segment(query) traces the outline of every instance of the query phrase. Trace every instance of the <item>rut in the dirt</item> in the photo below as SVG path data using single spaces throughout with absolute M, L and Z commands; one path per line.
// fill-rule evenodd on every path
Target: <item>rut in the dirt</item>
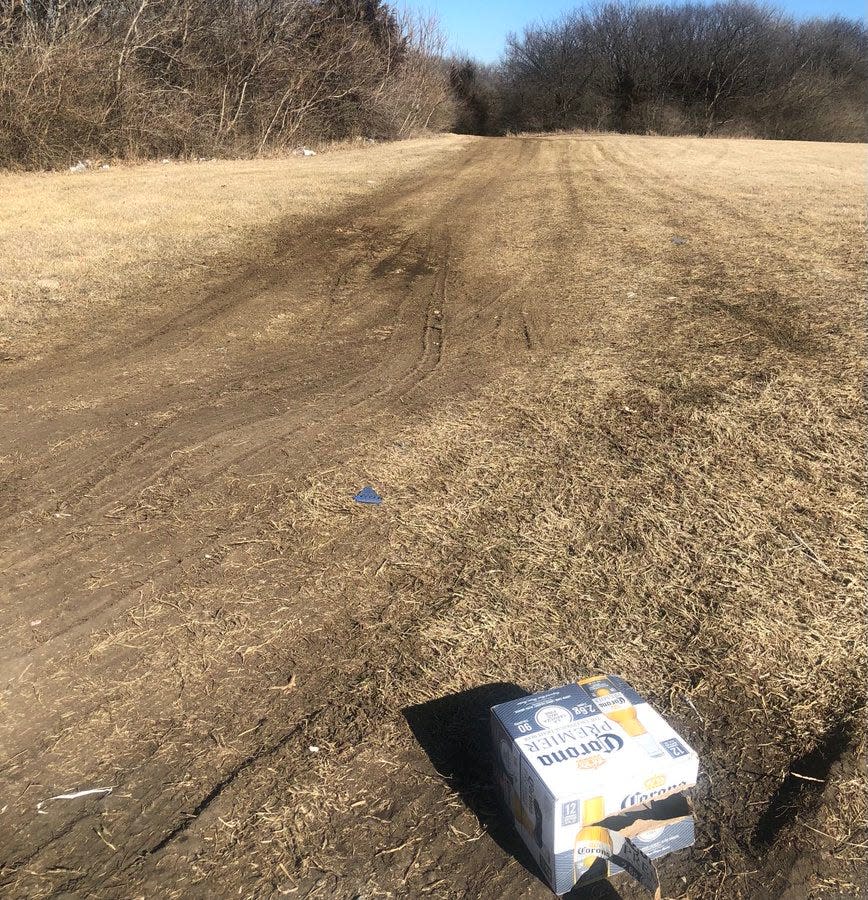
M 172 551 L 167 555 L 165 532 L 152 545 L 140 529 L 112 528 L 113 523 L 149 524 L 182 493 L 194 493 L 232 465 L 254 472 L 280 461 L 282 472 L 295 465 L 303 474 L 311 454 L 336 460 L 359 436 L 359 418 L 373 419 L 396 404 L 417 408 L 510 362 L 503 352 L 473 353 L 473 373 L 466 375 L 471 344 L 485 338 L 486 310 L 479 311 L 477 296 L 489 285 L 458 283 L 455 310 L 449 310 L 446 287 L 452 236 L 463 215 L 480 215 L 479 197 L 495 202 L 501 187 L 492 187 L 487 155 L 475 148 L 454 171 L 433 173 L 417 185 L 403 185 L 301 231 L 295 223 L 280 258 L 251 268 L 229 283 L 178 299 L 185 310 L 144 326 L 131 346 L 119 335 L 120 352 L 96 355 L 84 346 L 76 356 L 46 362 L 8 388 L 32 399 L 49 398 L 54 414 L 34 428 L 28 415 L 10 423 L 7 446 L 28 461 L 27 484 L 7 500 L 0 515 L 11 538 L 26 511 L 55 517 L 49 532 L 25 542 L 12 539 L 5 563 L 12 590 L 40 597 L 50 615 L 52 640 L 110 618 L 138 597 L 142 569 L 166 591 L 179 579 L 178 562 L 198 550 L 202 536 L 197 528 L 172 528 Z M 90 590 L 87 602 L 62 615 L 68 585 L 86 581 L 99 564 L 108 564 L 115 584 Z M 275 312 L 290 309 L 293 324 L 278 346 L 260 351 L 251 337 Z M 68 449 L 52 462 L 27 448 L 50 433 L 63 435 Z M 450 354 L 442 385 L 423 391 L 421 386 L 438 370 L 446 344 Z M 93 414 L 62 412 L 87 396 L 100 405 Z M 329 287 L 334 268 L 343 272 L 340 298 Z M 109 561 L 98 556 L 108 537 L 114 543 Z M 505 164 L 527 152 L 518 149 L 507 152 Z M 232 329 L 238 329 L 234 347 L 225 346 Z M 10 650 L 22 634 L 10 633 Z
M 20 490 L 4 508 L 4 524 L 11 536 L 21 515 L 43 509 L 52 526 L 32 541 L 10 541 L 3 564 L 15 593 L 40 598 L 27 615 L 45 622 L 41 643 L 26 648 L 26 623 L 4 630 L 5 674 L 54 669 L 96 625 L 109 629 L 147 595 L 170 607 L 194 585 L 209 581 L 206 549 L 231 542 L 239 524 L 222 492 L 249 473 L 279 471 L 282 479 L 341 461 L 388 416 L 412 417 L 439 399 L 471 392 L 515 360 L 511 351 L 527 346 L 523 325 L 510 335 L 501 324 L 512 313 L 508 293 L 455 235 L 472 235 L 484 243 L 483 223 L 507 193 L 507 176 L 519 161 L 532 162 L 532 145 L 504 145 L 495 155 L 483 144 L 469 150 L 459 164 L 435 169 L 418 183 L 403 184 L 304 229 L 303 241 L 295 224 L 278 259 L 251 267 L 229 283 L 178 299 L 183 310 L 139 327 L 139 334 L 107 359 L 83 346 L 77 355 L 41 363 L 9 388 L 52 399 L 51 431 L 66 432 L 70 451 L 53 464 L 25 450 L 49 423 L 33 428 L 24 415 L 7 436 L 11 446 L 31 460 L 30 493 Z M 6 777 L 16 777 L 28 752 L 46 753 L 66 707 L 60 698 L 35 715 L 15 707 L 15 696 L 3 739 L 16 763 Z M 154 826 L 153 848 L 173 839 L 231 776 L 226 776 L 190 810 L 179 795 L 178 824 L 163 829 L 167 798 L 160 797 L 154 825 L 138 822 L 143 836 Z M 33 853 L 56 844 L 57 834 L 41 819 L 35 832 L 23 832 L 9 842 L 5 864 L 17 867 Z M 279 346 L 261 352 L 249 338 L 261 323 L 281 309 L 292 309 L 293 326 Z M 77 710 L 83 720 L 99 719 L 106 709 L 104 696 L 88 691 Z M 106 413 L 63 413 L 65 404 L 84 395 L 98 398 Z M 98 667 L 107 683 L 119 677 L 132 655 L 128 650 Z M 222 355 L 228 330 L 245 328 L 230 356 Z M 231 514 L 203 523 L 203 504 L 210 515 L 225 502 Z M 50 500 L 34 502 L 48 482 L 52 485 Z M 160 377 L 181 370 L 196 378 Z M 450 265 L 460 266 L 460 275 L 450 279 Z

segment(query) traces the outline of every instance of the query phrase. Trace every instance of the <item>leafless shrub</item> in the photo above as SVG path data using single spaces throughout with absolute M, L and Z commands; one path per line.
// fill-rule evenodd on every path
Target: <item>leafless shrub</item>
M 407 14 L 400 21 L 400 30 L 405 39 L 402 64 L 395 77 L 384 83 L 378 99 L 386 117 L 384 132 L 404 137 L 426 130 L 443 130 L 451 127 L 454 116 L 453 99 L 444 62 L 445 40 L 436 20 L 431 17 Z
M 449 104 L 448 81 L 439 60 L 439 34 L 433 21 L 401 19 L 380 0 L 4 0 L 0 4 L 0 164 L 32 166 L 60 165 L 85 156 L 141 156 L 271 152 L 300 143 L 365 135 L 387 138 L 403 136 L 442 120 Z

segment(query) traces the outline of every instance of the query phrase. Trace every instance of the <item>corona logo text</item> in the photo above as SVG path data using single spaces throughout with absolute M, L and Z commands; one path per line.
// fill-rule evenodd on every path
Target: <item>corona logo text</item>
M 632 794 L 625 796 L 621 803 L 621 809 L 628 809 L 638 805 L 644 804 L 671 794 L 688 787 L 684 782 L 678 784 L 665 786 L 661 788 Z
M 583 743 L 567 746 L 550 753 L 538 755 L 537 759 L 542 765 L 547 767 L 560 763 L 586 758 L 594 754 L 608 754 L 619 751 L 624 745 L 624 741 L 620 736 L 610 733 L 604 733 L 596 739 Z

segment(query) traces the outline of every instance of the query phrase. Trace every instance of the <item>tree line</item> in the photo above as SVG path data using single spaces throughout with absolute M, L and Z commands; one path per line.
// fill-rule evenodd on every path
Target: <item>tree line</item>
M 468 59 L 453 62 L 450 79 L 459 103 L 458 129 L 475 133 L 572 129 L 668 134 L 724 134 L 765 138 L 859 141 L 868 139 L 865 116 L 868 34 L 864 23 L 836 16 L 798 21 L 767 5 L 740 1 L 641 4 L 609 2 L 573 12 L 547 24 L 535 25 L 509 38 L 501 64 L 487 67 Z
M 0 0 L 0 165 L 39 167 L 60 165 L 86 157 L 123 157 L 252 155 L 295 147 L 304 142 L 361 137 L 384 139 L 403 137 L 425 128 L 448 128 L 452 121 L 452 98 L 438 30 L 423 19 L 400 16 L 382 0 Z
M 283 151 L 304 143 L 359 137 L 391 140 L 427 130 L 453 130 L 481 134 L 570 129 L 670 134 L 720 134 L 791 139 L 864 140 L 868 137 L 864 112 L 868 40 L 865 23 L 837 17 L 797 21 L 766 5 L 736 0 L 708 4 L 604 2 L 510 36 L 500 64 L 486 67 L 470 59 L 448 59 L 436 22 L 398 13 L 386 0 L 0 0 L 0 166 L 51 167 L 89 157 L 242 156 Z

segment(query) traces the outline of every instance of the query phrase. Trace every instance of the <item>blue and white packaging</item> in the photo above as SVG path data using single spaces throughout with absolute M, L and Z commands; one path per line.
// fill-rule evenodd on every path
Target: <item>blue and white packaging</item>
M 565 894 L 579 882 L 583 884 L 626 871 L 651 890 L 656 890 L 656 871 L 651 861 L 694 843 L 693 817 L 689 805 L 656 802 L 684 794 L 697 783 L 698 758 L 695 752 L 633 688 L 617 676 L 599 676 L 495 706 L 490 712 L 497 781 L 516 828 L 555 893 Z

